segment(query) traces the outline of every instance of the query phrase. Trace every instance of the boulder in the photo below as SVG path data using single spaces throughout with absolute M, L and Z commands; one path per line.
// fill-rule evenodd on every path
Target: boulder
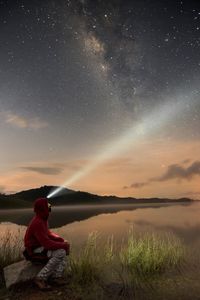
M 6 286 L 6 288 L 8 288 L 17 283 L 22 282 L 24 282 L 33 279 L 36 275 L 43 267 L 45 265 L 39 264 L 41 265 L 35 265 L 28 261 L 24 260 L 21 261 L 10 265 L 4 268 L 4 275 Z

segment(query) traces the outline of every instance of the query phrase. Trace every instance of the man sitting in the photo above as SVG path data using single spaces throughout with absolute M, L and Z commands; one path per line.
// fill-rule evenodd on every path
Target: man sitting
M 45 263 L 45 265 L 37 275 L 35 279 L 35 283 L 40 289 L 45 290 L 50 290 L 51 288 L 47 281 L 50 278 L 59 285 L 61 285 L 65 283 L 63 276 L 63 273 L 65 269 L 65 256 L 69 254 L 70 244 L 58 235 L 50 231 L 48 227 L 48 221 L 49 213 L 51 210 L 51 206 L 48 202 L 47 198 L 40 198 L 35 201 L 34 206 L 35 215 L 29 224 L 25 234 L 24 241 L 25 248 L 24 255 L 27 259 L 33 262 L 37 262 L 39 261 Z

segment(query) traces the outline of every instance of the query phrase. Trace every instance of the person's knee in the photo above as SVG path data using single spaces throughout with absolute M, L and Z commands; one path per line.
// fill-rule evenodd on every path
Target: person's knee
M 54 256 L 60 259 L 63 259 L 66 255 L 66 251 L 63 249 L 57 249 L 56 251 L 55 249 Z

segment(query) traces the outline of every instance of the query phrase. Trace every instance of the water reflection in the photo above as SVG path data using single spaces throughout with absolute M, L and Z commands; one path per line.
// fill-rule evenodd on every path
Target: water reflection
M 81 221 L 89 218 L 95 216 L 105 213 L 113 213 L 118 212 L 124 210 L 128 210 L 132 211 L 137 209 L 158 208 L 162 208 L 170 206 L 179 206 L 181 205 L 186 206 L 191 205 L 186 203 L 180 204 L 181 203 L 175 204 L 166 203 L 164 204 L 129 204 L 125 205 L 121 204 L 115 205 L 74 205 L 64 206 L 52 207 L 52 211 L 49 218 L 49 225 L 52 227 L 59 227 L 64 225 L 69 224 L 75 221 Z M 13 210 L 0 210 L 0 222 L 11 222 L 19 225 L 23 225 L 27 226 L 29 222 L 34 215 L 33 209 L 17 209 Z
M 122 240 L 127 234 L 131 226 L 135 232 L 150 232 L 154 231 L 159 232 L 169 231 L 173 233 L 183 240 L 184 243 L 188 245 L 195 244 L 199 244 L 200 240 L 200 220 L 199 216 L 200 212 L 200 204 L 193 204 L 188 206 L 175 206 L 147 208 L 143 209 L 139 208 L 133 211 L 125 210 L 110 214 L 108 213 L 99 215 L 80 222 L 74 222 L 71 224 L 59 228 L 59 233 L 73 240 L 78 237 L 79 242 L 85 240 L 87 237 L 89 232 L 96 231 L 103 237 L 114 235 L 116 239 Z
M 159 205 L 157 204 L 150 207 L 146 205 L 142 207 L 133 205 L 125 206 L 110 206 L 104 207 L 100 206 L 62 207 L 54 208 L 49 222 L 51 228 L 56 227 L 58 228 L 53 229 L 65 238 L 69 240 L 75 245 L 80 246 L 87 238 L 89 233 L 96 230 L 103 239 L 114 234 L 115 239 L 120 241 L 125 238 L 131 226 L 135 232 L 141 232 L 154 231 L 159 232 L 168 231 L 172 232 L 183 240 L 185 244 L 190 246 L 193 245 L 197 249 L 199 249 L 200 243 L 200 220 L 199 216 L 200 212 L 200 204 L 195 203 L 190 205 Z M 20 210 L 17 214 L 13 211 L 6 214 L 5 210 L 3 215 L 1 211 L 0 217 L 2 221 L 8 221 L 12 219 L 13 223 L 23 224 L 27 225 L 33 214 L 33 212 L 29 210 Z M 18 235 L 17 229 L 21 228 L 20 238 L 22 238 L 26 227 L 5 223 L 1 223 L 0 228 L 1 235 L 9 228 Z

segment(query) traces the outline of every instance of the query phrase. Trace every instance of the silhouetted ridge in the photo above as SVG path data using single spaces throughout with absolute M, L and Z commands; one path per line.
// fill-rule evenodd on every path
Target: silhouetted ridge
M 101 196 L 93 194 L 86 192 L 70 190 L 70 189 L 65 188 L 55 196 L 57 197 L 50 198 L 49 201 L 52 205 L 67 205 L 102 204 L 104 205 L 109 204 L 128 204 L 139 203 L 137 204 L 146 203 L 158 203 L 181 202 L 189 203 L 194 200 L 187 198 L 174 199 L 160 198 L 144 198 L 140 199 L 129 197 L 119 197 L 111 195 L 112 196 Z M 33 202 L 40 197 L 47 197 L 48 194 L 57 188 L 57 186 L 46 186 L 46 185 L 39 188 L 32 189 L 23 191 L 13 194 L 8 195 L 0 194 L 0 208 L 15 208 L 32 207 Z

